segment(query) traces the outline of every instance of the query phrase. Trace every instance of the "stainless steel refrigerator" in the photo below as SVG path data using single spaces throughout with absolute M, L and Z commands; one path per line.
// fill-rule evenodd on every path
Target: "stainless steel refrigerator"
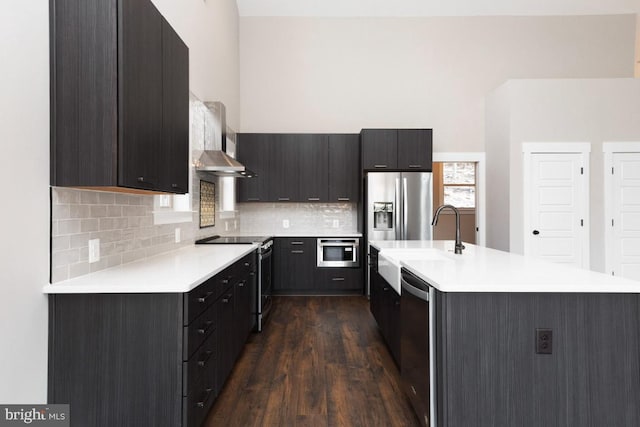
M 366 241 L 373 240 L 431 240 L 433 235 L 431 222 L 433 213 L 432 182 L 432 172 L 373 172 L 366 175 L 366 218 L 367 230 Z M 369 293 L 369 278 L 367 269 L 367 293 Z

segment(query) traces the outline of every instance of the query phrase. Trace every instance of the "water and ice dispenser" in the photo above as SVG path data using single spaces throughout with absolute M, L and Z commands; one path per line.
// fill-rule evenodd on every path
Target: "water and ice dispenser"
M 392 230 L 394 226 L 394 209 L 393 202 L 373 202 L 373 226 L 374 230 Z

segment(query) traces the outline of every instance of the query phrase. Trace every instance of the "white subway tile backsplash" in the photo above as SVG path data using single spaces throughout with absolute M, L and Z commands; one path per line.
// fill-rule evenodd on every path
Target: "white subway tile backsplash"
M 115 194 L 113 193 L 103 192 L 99 192 L 98 195 L 98 202 L 102 205 L 113 205 L 115 202 Z
M 52 238 L 52 251 L 61 251 L 65 250 L 70 249 L 70 236 L 68 235 L 66 236 L 57 236 Z
M 90 205 L 76 205 L 72 204 L 71 206 L 70 204 L 70 218 L 88 218 L 91 216 Z
M 98 192 L 92 191 L 81 191 L 80 194 L 80 203 L 83 204 L 87 204 L 94 205 L 98 204 Z
M 62 235 L 75 234 L 81 231 L 81 225 L 80 220 L 74 219 L 72 220 L 57 220 L 57 235 Z
M 99 229 L 99 219 L 95 219 L 91 218 L 92 219 L 83 219 L 81 222 L 81 227 L 79 231 L 84 232 L 82 233 L 87 232 L 98 231 Z

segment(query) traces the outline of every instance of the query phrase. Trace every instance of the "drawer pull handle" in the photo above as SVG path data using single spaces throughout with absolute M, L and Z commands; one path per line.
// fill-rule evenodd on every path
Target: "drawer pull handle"
M 205 357 L 197 362 L 197 365 L 200 367 L 205 367 L 208 361 L 213 353 L 213 351 L 209 351 L 211 350 L 205 352 Z
M 346 197 L 340 197 L 339 196 L 338 201 L 350 201 L 350 198 Z
M 291 250 L 291 253 L 294 254 L 303 254 L 304 252 L 304 250 Z
M 208 298 L 214 293 L 210 291 L 205 294 L 205 296 L 201 297 L 198 298 L 198 302 L 201 303 L 205 303 Z
M 247 201 L 260 201 L 260 198 L 247 198 Z
M 245 267 L 249 267 L 250 265 L 250 263 L 249 262 L 245 262 L 244 265 Z
M 238 282 L 238 286 L 240 287 L 244 287 L 245 283 L 246 285 L 246 280 L 241 280 L 243 281 Z
M 332 281 L 343 281 L 346 279 L 343 277 L 336 277 L 332 278 Z
M 223 296 L 223 303 L 226 303 L 224 304 L 231 302 L 232 298 L 232 294 L 228 294 L 227 296 L 226 294 L 224 298 Z
M 140 183 L 148 185 L 152 185 L 154 184 L 150 181 L 147 181 L 144 176 L 139 176 L 138 178 L 137 176 L 137 181 Z
M 294 245 L 304 245 L 304 242 L 302 241 L 293 241 L 289 244 Z
M 384 286 L 386 287 L 383 287 L 383 291 L 389 291 L 390 288 L 388 286 Z
M 255 276 L 255 272 L 253 271 L 252 271 L 248 274 L 251 276 Z
M 202 400 L 196 403 L 196 407 L 200 408 L 204 408 L 204 405 L 208 397 L 212 390 L 212 388 L 209 388 L 205 389 L 205 394 L 204 392 Z
M 286 197 L 282 197 L 277 199 L 279 200 L 277 201 L 290 201 L 290 198 Z
M 318 197 L 312 197 L 308 198 L 308 201 L 318 201 L 321 199 Z
M 201 335 L 205 335 L 211 326 L 214 322 L 212 321 L 206 321 L 203 328 L 198 329 L 198 333 Z
M 228 284 L 230 280 L 231 279 L 222 279 L 221 283 L 222 282 L 224 284 Z
M 410 163 L 409 168 L 422 168 L 422 165 L 411 164 Z
M 387 168 L 387 165 L 385 164 L 378 164 L 374 165 L 374 168 Z

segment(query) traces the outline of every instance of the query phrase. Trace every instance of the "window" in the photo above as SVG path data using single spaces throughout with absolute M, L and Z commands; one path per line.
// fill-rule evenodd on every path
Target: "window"
M 457 162 L 453 163 L 442 163 L 443 200 L 444 204 L 449 204 L 459 208 L 467 208 L 474 209 L 476 206 L 476 164 L 473 162 Z

